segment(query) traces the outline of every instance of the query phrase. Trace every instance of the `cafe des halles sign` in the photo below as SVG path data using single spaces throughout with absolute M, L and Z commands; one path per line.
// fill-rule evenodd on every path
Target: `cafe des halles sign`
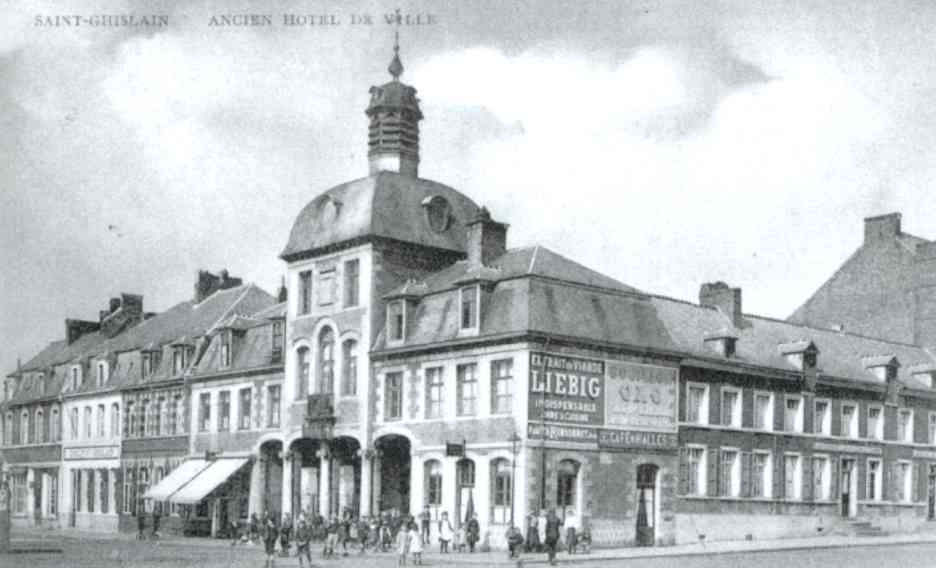
M 638 449 L 675 450 L 677 446 L 676 396 L 677 390 L 677 368 L 620 361 L 589 359 L 533 352 L 530 359 L 528 438 L 594 444 L 603 449 Z

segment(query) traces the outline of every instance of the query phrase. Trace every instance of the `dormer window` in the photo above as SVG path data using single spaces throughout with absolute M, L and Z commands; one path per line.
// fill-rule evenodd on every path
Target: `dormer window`
M 44 373 L 39 373 L 37 376 L 37 380 L 38 388 L 40 396 L 44 396 L 46 393 L 46 384 L 45 377 Z
M 404 340 L 405 332 L 404 300 L 397 300 L 390 303 L 388 307 L 387 325 L 388 327 L 389 340 L 393 342 L 401 342 Z
M 737 336 L 732 332 L 726 330 L 706 335 L 703 340 L 704 344 L 718 355 L 722 357 L 729 358 L 733 357 L 736 352 L 736 348 Z
M 70 386 L 72 391 L 76 391 L 80 388 L 81 380 L 80 366 L 75 365 L 70 368 Z
M 272 358 L 273 362 L 278 362 L 282 360 L 283 348 L 283 322 L 278 320 L 273 322 L 272 327 Z
M 343 308 L 356 307 L 359 303 L 359 298 L 360 264 L 358 259 L 344 261 L 343 280 L 344 278 L 343 293 Z
M 865 357 L 861 360 L 865 368 L 870 372 L 882 383 L 891 383 L 895 381 L 897 377 L 897 372 L 900 365 L 895 355 L 878 355 Z
M 232 355 L 231 351 L 232 345 L 232 334 L 230 330 L 224 330 L 221 335 L 221 367 L 226 368 L 231 366 Z
M 176 346 L 173 351 L 173 370 L 174 374 L 181 374 L 188 365 L 188 349 L 184 346 Z
M 460 327 L 463 330 L 476 329 L 479 327 L 478 309 L 479 299 L 479 286 L 474 285 L 462 288 L 460 294 Z
M 97 363 L 97 387 L 101 387 L 105 385 L 108 379 L 108 367 L 106 362 L 101 361 Z
M 801 340 L 788 343 L 780 344 L 778 348 L 789 364 L 798 370 L 806 372 L 817 370 L 819 350 L 813 342 L 808 340 Z
M 152 373 L 153 365 L 153 355 L 150 351 L 142 354 L 142 377 L 145 379 L 149 377 Z
M 307 270 L 299 273 L 299 294 L 297 295 L 298 305 L 297 307 L 299 315 L 305 315 L 311 313 L 312 293 L 312 270 Z

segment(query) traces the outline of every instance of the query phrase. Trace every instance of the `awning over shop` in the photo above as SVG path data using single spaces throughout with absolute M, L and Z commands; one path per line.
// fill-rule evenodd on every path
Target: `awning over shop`
M 173 470 L 157 484 L 149 489 L 144 495 L 144 499 L 152 499 L 158 501 L 165 501 L 171 495 L 193 479 L 209 466 L 211 462 L 201 459 L 188 459 Z
M 249 461 L 245 458 L 221 458 L 213 461 L 193 479 L 179 489 L 169 497 L 169 501 L 180 504 L 195 504 L 201 501 L 215 489 L 225 482 L 243 466 Z

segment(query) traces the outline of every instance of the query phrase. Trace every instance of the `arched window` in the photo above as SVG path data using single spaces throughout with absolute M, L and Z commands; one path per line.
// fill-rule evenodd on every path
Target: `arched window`
M 49 433 L 50 442 L 58 442 L 61 438 L 61 424 L 60 411 L 58 406 L 53 406 L 51 413 L 51 421 Z
M 120 409 L 118 403 L 113 403 L 111 406 L 111 412 L 110 435 L 113 438 L 118 438 L 120 435 Z
M 35 416 L 35 433 L 34 437 L 35 443 L 39 444 L 44 443 L 44 411 L 41 409 L 37 409 Z
M 307 395 L 309 382 L 310 366 L 309 349 L 306 347 L 300 347 L 297 351 L 296 380 L 296 388 L 295 390 L 297 399 L 303 398 Z
M 464 523 L 469 501 L 476 497 L 473 493 L 475 482 L 475 464 L 471 459 L 463 458 L 456 463 L 456 484 L 457 488 L 456 499 L 455 522 L 459 524 Z
M 350 339 L 343 342 L 342 347 L 342 387 L 341 394 L 351 396 L 356 395 L 357 377 L 357 341 Z
M 318 381 L 316 392 L 322 394 L 328 394 L 333 392 L 334 376 L 334 332 L 327 327 L 322 329 L 319 335 L 318 349 L 319 365 Z
M 441 505 L 442 501 L 442 464 L 437 460 L 428 460 L 424 465 L 425 488 L 426 504 L 432 507 Z
M 102 440 L 105 436 L 105 405 L 99 404 L 97 408 L 96 421 L 96 437 Z
M 4 434 L 4 445 L 13 445 L 13 437 L 14 421 L 14 417 L 12 412 L 8 412 L 6 416 L 6 424 Z
M 92 408 L 89 406 L 84 407 L 84 439 L 92 439 L 93 425 Z
M 492 523 L 497 524 L 507 524 L 510 520 L 510 513 L 512 497 L 512 472 L 510 462 L 503 458 L 497 458 L 491 462 L 491 484 L 492 490 L 491 494 L 492 500 L 491 504 L 492 518 Z
M 24 445 L 29 443 L 29 413 L 27 410 L 23 410 L 21 414 L 20 444 Z
M 556 502 L 557 508 L 561 510 L 564 516 L 565 509 L 569 508 L 576 509 L 577 501 L 577 486 L 580 464 L 573 460 L 566 459 L 559 462 L 557 469 L 557 491 Z

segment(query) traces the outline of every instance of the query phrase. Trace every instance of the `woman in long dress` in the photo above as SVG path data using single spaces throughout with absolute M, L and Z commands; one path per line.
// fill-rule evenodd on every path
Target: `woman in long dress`
M 415 522 L 411 522 L 409 531 L 409 551 L 413 557 L 414 565 L 421 565 L 421 557 L 423 550 L 423 538 L 421 533 Z
M 447 512 L 443 512 L 439 524 L 440 553 L 449 553 L 448 546 L 454 535 L 454 530 L 449 520 Z

